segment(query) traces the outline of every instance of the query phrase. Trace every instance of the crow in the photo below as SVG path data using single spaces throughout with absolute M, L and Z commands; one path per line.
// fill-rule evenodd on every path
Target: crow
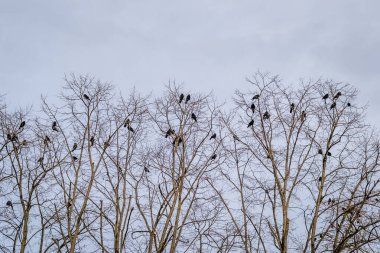
M 211 156 L 211 160 L 215 160 L 217 158 L 217 154 L 214 154 Z
M 84 99 L 89 100 L 90 100 L 90 97 L 86 94 L 83 95 Z
M 24 121 L 22 121 L 19 127 L 19 129 L 23 128 L 25 126 L 26 122 Z
M 290 112 L 291 114 L 294 110 L 295 104 L 293 103 L 291 103 L 290 108 Z
M 7 133 L 7 138 L 8 140 L 12 140 L 12 135 L 9 133 Z
M 318 154 L 323 155 L 323 153 L 322 149 L 319 149 L 318 152 Z
M 175 134 L 175 131 L 174 130 L 170 128 L 170 129 L 167 130 L 165 137 L 166 138 L 171 135 Z
M 52 130 L 57 131 L 55 132 L 59 132 L 58 128 L 57 127 L 57 123 L 55 120 L 52 124 Z
M 197 118 L 195 114 L 193 113 L 192 112 L 191 117 L 195 122 L 197 122 Z
M 334 99 L 338 99 L 342 94 L 343 93 L 339 92 L 334 96 Z
M 130 119 L 128 118 L 127 118 L 124 123 L 123 127 L 127 127 L 130 123 Z
M 332 109 L 336 107 L 336 102 L 333 102 L 330 107 L 330 109 Z
M 184 98 L 184 94 L 180 94 L 179 101 L 179 103 L 183 103 L 182 102 Z
M 329 152 L 327 152 L 327 155 L 329 156 L 333 155 Z
M 255 111 L 255 105 L 253 102 L 250 107 L 252 111 L 253 114 Z
M 319 182 L 323 181 L 322 180 L 322 177 L 319 177 Z
M 347 106 L 350 107 L 351 105 L 350 101 L 349 103 L 348 101 Z
M 150 171 L 147 166 L 144 166 L 144 172 L 149 173 Z
M 128 126 L 128 130 L 132 132 L 133 134 L 135 132 L 133 128 L 129 125 Z
M 301 121 L 304 121 L 306 118 L 306 112 L 304 111 L 302 111 L 301 116 Z
M 75 161 L 79 159 L 75 156 L 72 156 L 72 159 Z
M 13 210 L 13 205 L 11 201 L 9 199 L 6 203 L 7 206 L 12 208 Z
M 191 97 L 190 94 L 188 94 L 185 101 L 185 104 L 187 104 Z
M 269 119 L 270 116 L 268 112 L 266 111 L 263 116 L 263 118 L 264 120 Z
M 326 100 L 329 96 L 328 92 L 327 94 L 326 94 L 321 98 L 324 100 Z
M 216 133 L 214 133 L 210 138 L 210 140 L 213 139 L 217 138 L 216 137 Z
M 254 122 L 253 118 L 249 123 L 247 127 L 248 128 L 252 126 L 253 126 Z
M 260 95 L 258 94 L 254 96 L 253 95 L 252 100 L 256 100 L 259 99 Z
M 74 143 L 72 149 L 71 153 L 72 152 L 76 150 L 78 145 L 76 144 L 78 143 Z
M 94 136 L 91 136 L 90 141 L 90 146 L 93 146 L 95 141 L 95 140 Z

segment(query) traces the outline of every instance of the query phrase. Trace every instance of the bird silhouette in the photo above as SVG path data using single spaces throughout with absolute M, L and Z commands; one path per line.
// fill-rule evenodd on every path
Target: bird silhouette
M 9 133 L 7 133 L 7 138 L 10 142 L 12 139 L 12 135 Z
M 174 130 L 170 128 L 170 129 L 167 130 L 165 137 L 166 138 L 171 135 L 175 134 L 175 131 Z
M 127 127 L 130 123 L 130 119 L 128 118 L 127 118 L 124 123 L 123 127 Z
M 84 99 L 89 100 L 90 100 L 90 97 L 86 94 L 83 95 Z
M 133 133 L 135 132 L 133 128 L 129 125 L 128 126 L 128 130 Z
M 183 103 L 182 102 L 184 98 L 184 94 L 180 94 L 179 101 L 179 103 Z
M 216 133 L 212 134 L 213 135 L 209 138 L 211 139 L 209 140 L 214 139 L 216 138 Z
M 340 91 L 334 96 L 334 99 L 338 99 L 342 94 Z
M 336 102 L 333 102 L 330 107 L 330 109 L 336 108 Z
M 252 126 L 253 126 L 254 122 L 253 118 L 249 123 L 247 127 L 248 128 Z
M 270 116 L 268 112 L 267 111 L 263 114 L 263 118 L 264 120 L 269 119 Z
M 144 172 L 149 173 L 150 171 L 147 166 L 144 166 Z
M 57 127 L 57 123 L 55 120 L 52 124 L 52 130 L 57 131 L 55 132 L 59 132 L 58 128 Z
M 23 128 L 25 126 L 26 122 L 24 121 L 23 120 L 20 124 L 19 129 Z
M 301 121 L 304 121 L 306 118 L 306 112 L 304 111 L 302 111 L 301 116 Z
M 233 136 L 234 141 L 240 141 L 240 140 L 234 133 Z M 249 127 L 249 126 L 248 125 L 248 127 Z
M 6 203 L 6 206 L 11 207 L 13 210 L 13 205 L 11 201 L 9 199 Z
M 323 181 L 322 180 L 322 177 L 319 177 L 319 182 Z
M 258 94 L 254 96 L 253 95 L 252 100 L 256 100 L 259 99 L 260 95 Z
M 192 112 L 191 117 L 195 122 L 197 122 L 197 118 L 195 114 L 193 113 Z
M 329 96 L 328 92 L 327 94 L 326 94 L 321 98 L 324 100 L 326 100 Z
M 252 111 L 253 114 L 255 111 L 255 105 L 253 102 L 250 107 Z
M 327 152 L 327 155 L 330 156 L 332 155 L 331 152 Z
M 75 156 L 72 156 L 72 159 L 75 161 L 79 159 Z
M 71 151 L 72 152 L 76 150 L 78 145 L 76 144 L 78 143 L 74 143 Z
M 295 104 L 293 103 L 291 103 L 290 108 L 290 112 L 291 114 L 294 110 Z
M 90 141 L 90 146 L 93 146 L 95 141 L 95 140 L 94 136 L 91 136 Z
M 44 159 L 44 157 L 40 157 L 37 161 L 38 163 L 42 163 Z
M 215 160 L 217 158 L 217 154 L 214 154 L 211 156 L 211 160 Z
M 323 155 L 323 153 L 322 149 L 319 149 L 318 152 L 318 154 Z
M 351 105 L 350 101 L 349 103 L 348 101 L 347 106 L 350 107 Z
M 185 101 L 185 104 L 187 104 L 191 97 L 190 94 L 188 94 Z

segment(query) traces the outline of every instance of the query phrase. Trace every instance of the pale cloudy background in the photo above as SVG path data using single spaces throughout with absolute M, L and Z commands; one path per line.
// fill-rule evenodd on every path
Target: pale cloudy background
M 379 128 L 380 88 L 380 0 L 298 1 L 241 1 L 237 0 L 225 1 L 127 1 L 71 0 L 22 1 L 0 0 L 0 94 L 6 94 L 6 101 L 13 107 L 37 104 L 41 94 L 52 96 L 57 95 L 65 73 L 89 74 L 110 82 L 123 92 L 134 86 L 144 93 L 160 91 L 169 80 L 175 80 L 179 83 L 183 82 L 186 89 L 206 92 L 213 90 L 220 99 L 230 98 L 236 88 L 248 88 L 245 78 L 259 69 L 277 74 L 290 83 L 296 83 L 300 77 L 313 78 L 325 77 L 354 84 L 361 92 L 360 103 L 369 103 L 368 119 Z

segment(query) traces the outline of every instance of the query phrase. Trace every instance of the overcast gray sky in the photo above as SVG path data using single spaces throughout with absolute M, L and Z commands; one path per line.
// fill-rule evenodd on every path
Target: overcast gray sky
M 96 0 L 78 1 L 12 1 L 0 0 L 0 94 L 6 94 L 6 101 L 13 106 L 22 106 L 38 103 L 40 94 L 55 96 L 62 85 L 64 73 L 90 74 L 105 81 L 109 81 L 121 90 L 128 90 L 134 86 L 144 92 L 161 90 L 169 79 L 184 83 L 185 88 L 203 92 L 214 90 L 217 96 L 224 99 L 230 97 L 236 88 L 247 89 L 245 78 L 259 69 L 280 75 L 286 82 L 295 83 L 300 77 L 311 78 L 325 77 L 353 84 L 361 91 L 361 103 L 369 103 L 368 119 L 379 128 L 380 92 L 380 0 L 300 1 L 240 1 L 236 0 L 226 1 L 100 1 Z

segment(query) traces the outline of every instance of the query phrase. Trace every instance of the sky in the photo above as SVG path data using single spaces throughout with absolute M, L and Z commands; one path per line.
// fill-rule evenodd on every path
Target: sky
M 0 0 L 0 94 L 5 94 L 6 103 L 15 108 L 39 103 L 40 94 L 52 97 L 58 95 L 65 73 L 87 74 L 111 83 L 124 93 L 134 87 L 144 93 L 160 93 L 169 80 L 184 84 L 184 88 L 196 92 L 214 91 L 215 95 L 222 100 L 231 98 L 235 89 L 247 90 L 249 86 L 245 80 L 258 70 L 280 75 L 285 83 L 296 84 L 300 78 L 313 79 L 326 78 L 354 85 L 360 92 L 359 103 L 369 105 L 367 116 L 369 122 L 379 128 L 380 88 L 380 0 L 295 1 L 251 0 L 225 0 L 213 1 L 207 0 L 117 1 L 96 0 L 66 1 L 49 0 L 43 1 L 12 1 Z

